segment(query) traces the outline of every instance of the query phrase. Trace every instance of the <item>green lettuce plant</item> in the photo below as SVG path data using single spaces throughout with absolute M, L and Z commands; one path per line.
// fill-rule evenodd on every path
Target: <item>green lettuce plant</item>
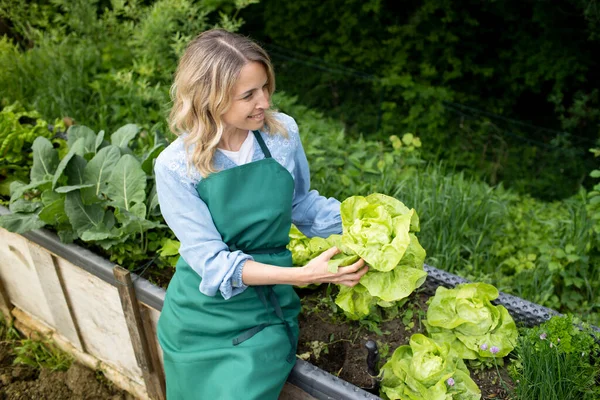
M 427 274 L 423 269 L 425 253 L 413 232 L 419 232 L 419 219 L 414 209 L 410 209 L 397 199 L 378 193 L 367 196 L 352 196 L 345 200 L 341 205 L 343 231 L 340 248 L 345 255 L 356 255 L 365 260 L 370 269 L 363 277 L 358 285 L 351 288 L 342 286 L 336 300 L 336 304 L 345 311 L 350 319 L 362 319 L 370 313 L 370 308 L 376 304 L 383 307 L 388 307 L 407 297 L 424 282 Z
M 329 248 L 335 246 L 341 251 L 329 261 L 330 272 L 336 272 L 339 267 L 348 265 L 362 258 L 370 267 L 369 272 L 363 276 L 359 284 L 351 288 L 341 286 L 335 303 L 343 310 L 349 318 L 357 320 L 365 318 L 374 306 L 389 307 L 409 296 L 413 291 L 423 283 L 427 274 L 423 269 L 424 260 L 426 254 L 413 232 L 419 232 L 419 219 L 414 209 L 410 209 L 397 199 L 377 193 L 366 196 L 353 196 L 346 199 L 341 205 L 343 235 L 332 235 L 328 238 L 307 238 L 300 231 L 293 227 L 290 233 L 290 243 L 288 247 L 292 252 L 294 265 L 302 265 Z
M 296 226 L 292 225 L 289 235 L 290 241 L 287 247 L 292 253 L 292 257 L 293 265 L 298 266 L 306 265 L 309 261 L 328 249 L 335 246 L 342 250 L 343 246 L 341 240 L 342 236 L 334 234 L 325 239 L 320 237 L 307 238 Z M 331 272 L 336 272 L 338 267 L 350 265 L 359 259 L 359 255 L 347 255 L 342 252 L 337 254 L 329 260 L 328 267 Z
M 498 297 L 498 291 L 494 286 L 483 283 L 458 284 L 453 290 L 438 286 L 435 296 L 429 299 L 427 318 L 424 323 L 431 338 L 441 343 L 448 343 L 457 353 L 461 358 L 466 359 L 486 361 L 496 357 L 503 357 L 509 354 L 515 347 L 518 335 L 518 331 L 515 323 L 505 307 L 501 305 L 494 305 L 490 302 Z
M 449 343 L 439 343 L 421 334 L 415 334 L 410 338 L 409 345 L 400 346 L 394 352 L 392 356 L 382 368 L 380 373 L 382 377 L 381 386 L 381 398 L 392 400 L 402 399 L 419 400 L 475 400 L 481 398 L 481 393 L 478 387 L 470 377 L 469 371 L 461 358 L 452 349 Z

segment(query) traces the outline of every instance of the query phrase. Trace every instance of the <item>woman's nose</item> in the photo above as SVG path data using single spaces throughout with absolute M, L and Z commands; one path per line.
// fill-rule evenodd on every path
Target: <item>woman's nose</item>
M 268 109 L 270 105 L 269 102 L 269 94 L 267 90 L 261 90 L 260 93 L 257 104 L 257 108 L 266 109 Z

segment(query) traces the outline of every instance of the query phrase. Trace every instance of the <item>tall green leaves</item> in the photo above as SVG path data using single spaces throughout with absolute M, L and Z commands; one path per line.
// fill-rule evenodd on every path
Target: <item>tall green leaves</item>
M 59 153 L 48 139 L 39 136 L 33 143 L 33 165 L 30 176 L 30 183 L 14 182 L 11 187 L 10 215 L 0 217 L 0 226 L 14 232 L 21 233 L 47 225 L 56 229 L 62 240 L 68 242 L 78 239 L 97 244 L 107 249 L 138 237 L 140 256 L 147 257 L 145 234 L 149 230 L 163 226 L 161 217 L 151 212 L 157 207 L 155 188 L 146 182 L 153 180 L 151 164 L 166 144 L 155 134 L 153 143 L 149 143 L 151 150 L 145 152 L 128 146 L 140 132 L 139 126 L 128 124 L 111 135 L 111 145 L 104 138 L 104 132 L 96 133 L 84 126 L 72 126 L 67 133 L 67 152 L 60 160 Z M 150 166 L 148 174 L 142 169 L 142 160 Z M 147 219 L 150 215 L 154 216 L 152 220 Z
M 139 209 L 145 199 L 146 175 L 142 169 L 140 162 L 130 155 L 124 155 L 118 162 L 111 173 L 106 192 L 108 198 L 112 199 L 112 205 L 116 208 L 132 212 Z M 138 211 L 133 213 L 140 216 Z M 145 213 L 143 211 L 141 217 L 143 218 Z
M 87 165 L 84 171 L 84 180 L 93 185 L 90 187 L 82 190 L 82 196 L 85 200 L 86 203 L 91 203 L 100 196 L 101 193 L 105 191 L 108 179 L 114 167 L 122 155 L 118 147 L 113 145 L 109 145 L 99 150 Z
M 32 147 L 34 156 L 33 164 L 30 175 L 31 182 L 51 181 L 59 164 L 57 151 L 53 148 L 52 143 L 47 139 L 43 137 L 38 137 L 34 142 Z

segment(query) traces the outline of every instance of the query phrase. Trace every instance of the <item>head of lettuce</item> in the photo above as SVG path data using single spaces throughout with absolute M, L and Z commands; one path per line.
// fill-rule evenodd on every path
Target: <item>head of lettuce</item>
M 336 304 L 345 311 L 346 315 L 352 319 L 361 319 L 368 315 L 371 307 L 376 304 L 391 304 L 406 298 L 425 281 L 427 274 L 423 267 L 426 254 L 414 233 L 419 231 L 419 219 L 414 209 L 410 209 L 397 199 L 378 193 L 367 196 L 352 196 L 343 201 L 340 207 L 343 231 L 338 247 L 348 256 L 357 256 L 363 259 L 371 268 L 362 278 L 359 284 L 352 288 L 342 287 L 336 300 Z
M 481 393 L 478 387 L 470 377 L 469 372 L 462 359 L 453 351 L 448 343 L 439 343 L 421 334 L 414 334 L 410 339 L 409 345 L 401 346 L 397 348 L 390 359 L 382 368 L 381 397 L 390 400 L 404 399 L 417 400 L 477 400 L 481 398 Z
M 494 305 L 490 302 L 499 296 L 498 289 L 491 285 L 483 283 L 458 284 L 453 290 L 438 286 L 435 296 L 430 299 L 425 324 L 430 337 L 439 342 L 449 343 L 454 350 L 464 359 L 470 359 L 489 360 L 493 357 L 503 357 L 509 354 L 515 347 L 518 335 L 516 325 L 506 308 L 500 305 Z

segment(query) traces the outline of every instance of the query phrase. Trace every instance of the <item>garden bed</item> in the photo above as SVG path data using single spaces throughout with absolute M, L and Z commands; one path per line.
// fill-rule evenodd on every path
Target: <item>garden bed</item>
M 298 354 L 317 366 L 359 387 L 368 388 L 375 384 L 368 372 L 366 343 L 370 340 L 376 341 L 381 360 L 387 359 L 397 347 L 408 344 L 411 335 L 415 333 L 426 333 L 422 320 L 426 316 L 428 295 L 422 291 L 413 293 L 406 304 L 400 309 L 398 317 L 376 323 L 380 332 L 375 332 L 363 323 L 346 320 L 340 315 L 332 314 L 327 288 L 323 286 L 313 291 L 300 290 L 303 311 L 299 316 L 300 332 Z M 472 377 L 482 391 L 482 398 L 507 399 L 509 394 L 504 385 L 511 389 L 513 385 L 506 368 L 509 362 L 508 356 L 504 362 L 505 367 L 500 367 L 499 374 L 494 368 L 472 372 Z
M 138 353 L 119 298 L 118 283 L 113 275 L 113 264 L 80 246 L 62 244 L 54 234 L 41 229 L 20 236 L 0 229 L 2 241 L 0 248 L 0 276 L 7 292 L 8 303 L 16 306 L 11 312 L 21 323 L 46 332 L 84 364 L 91 367 L 99 366 L 106 376 L 118 386 L 140 398 L 153 398 L 148 392 L 148 373 L 162 368 L 159 352 L 150 357 L 150 363 L 145 364 Z M 411 334 L 424 331 L 421 322 L 427 308 L 426 301 L 438 286 L 452 287 L 466 280 L 426 265 L 428 277 L 423 287 L 413 294 L 395 319 L 377 322 L 376 329 L 363 323 L 349 321 L 331 309 L 332 301 L 325 285 L 315 290 L 299 289 L 302 300 L 303 311 L 300 317 L 301 332 L 298 355 L 311 363 L 299 360 L 289 378 L 288 393 L 291 389 L 304 398 L 335 399 L 377 399 L 374 395 L 360 389 L 372 387 L 373 381 L 367 371 L 365 343 L 369 338 L 378 342 L 382 361 L 397 347 L 406 343 Z M 132 283 L 145 324 L 146 343 L 151 353 L 158 351 L 155 329 L 165 292 L 145 279 L 134 275 Z M 530 326 L 545 321 L 556 312 L 502 293 L 496 302 L 505 305 L 517 323 Z M 499 373 L 494 370 L 471 374 L 486 398 L 506 398 L 505 385 L 512 385 L 504 368 Z M 41 293 L 36 297 L 30 296 L 32 292 Z M 43 259 L 51 263 L 45 266 Z M 45 285 L 39 284 L 42 277 Z M 382 334 L 374 333 L 378 328 Z

